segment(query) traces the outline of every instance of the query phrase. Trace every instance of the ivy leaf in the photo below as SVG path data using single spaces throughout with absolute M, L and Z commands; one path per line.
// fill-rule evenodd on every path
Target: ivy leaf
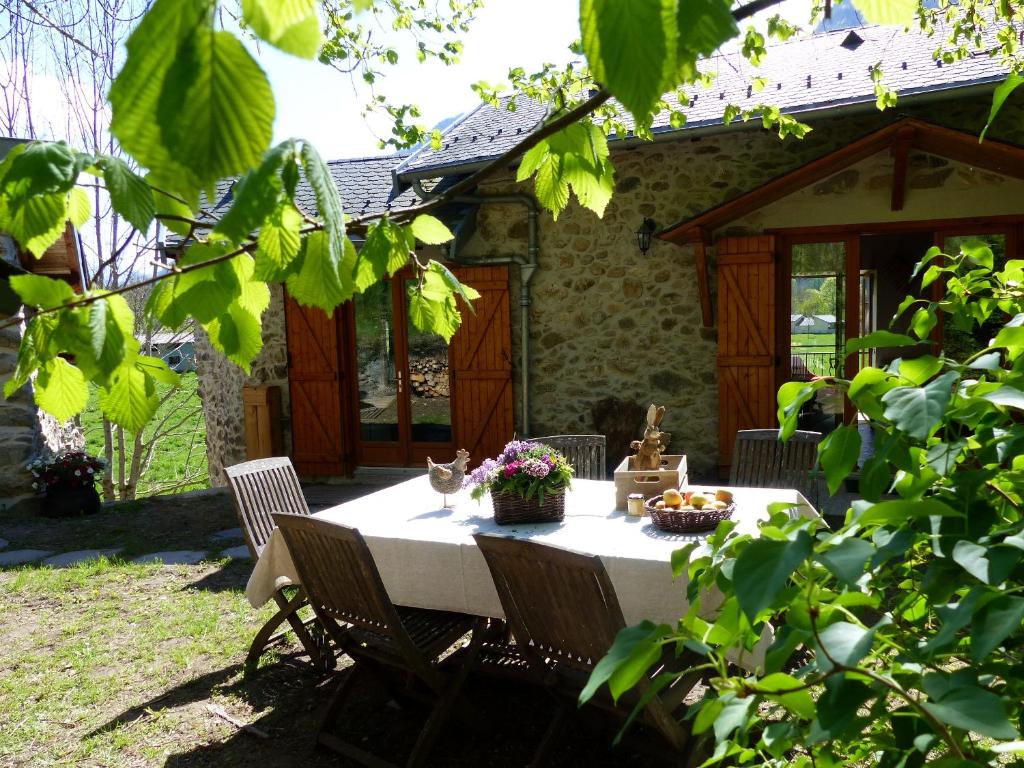
M 933 716 L 942 722 L 955 727 L 974 732 L 997 739 L 1006 740 L 1017 738 L 1018 733 L 1007 717 L 1005 701 L 990 691 L 971 685 L 960 685 L 950 691 L 937 701 L 923 703 L 922 706 Z
M 26 305 L 43 309 L 48 309 L 59 306 L 73 299 L 74 293 L 70 285 L 64 281 L 33 274 L 15 275 L 9 278 L 10 285 Z
M 759 691 L 771 691 L 769 698 L 778 702 L 798 716 L 805 719 L 812 719 L 815 715 L 815 704 L 808 691 L 799 680 L 788 674 L 781 672 L 776 672 L 759 679 L 756 684 Z
M 242 0 L 242 10 L 244 19 L 259 37 L 282 50 L 303 58 L 310 59 L 315 57 L 322 43 L 322 38 L 315 0 Z
M 278 282 L 286 279 L 301 246 L 300 230 L 302 222 L 302 215 L 290 201 L 281 201 L 278 206 L 263 223 L 257 242 L 256 261 L 256 275 L 258 279 L 270 282 Z
M 819 660 L 819 664 L 830 669 L 831 665 L 830 660 L 838 664 L 846 666 L 854 666 L 865 656 L 870 652 L 875 631 L 853 624 L 841 621 L 830 625 L 820 632 L 820 651 L 827 657 Z
M 289 140 L 279 144 L 267 152 L 259 166 L 246 174 L 233 188 L 231 207 L 216 226 L 216 231 L 237 243 L 250 236 L 277 209 L 281 191 L 280 169 L 288 156 L 295 153 L 294 141 Z
M 414 219 L 410 226 L 412 234 L 421 242 L 430 245 L 438 245 L 451 241 L 454 236 L 450 231 L 441 221 L 434 217 L 426 214 L 421 214 Z
M 92 215 L 92 208 L 89 196 L 85 189 L 78 187 L 74 187 L 68 192 L 67 210 L 69 219 L 76 229 L 81 229 L 88 221 Z
M 958 379 L 957 372 L 948 372 L 923 387 L 897 387 L 889 391 L 881 398 L 885 406 L 885 417 L 891 420 L 898 429 L 919 440 L 924 440 L 941 421 L 947 405 L 952 395 L 952 388 Z
M 108 157 L 103 159 L 104 178 L 113 209 L 139 232 L 146 232 L 156 214 L 155 200 L 149 184 L 140 176 L 131 170 L 124 161 L 116 157 Z
M 861 12 L 868 23 L 882 25 L 898 25 L 907 26 L 912 23 L 917 10 L 918 0 L 858 0 L 857 9 Z
M 275 111 L 273 95 L 266 75 L 242 44 L 231 32 L 219 31 L 204 25 L 184 40 L 168 72 L 159 101 L 158 112 L 163 142 L 170 154 L 204 186 L 256 166 L 270 142 Z
M 124 65 L 112 85 L 109 96 L 111 108 L 111 131 L 122 147 L 142 166 L 150 170 L 157 185 L 166 187 L 168 183 L 188 198 L 203 185 L 202 179 L 198 179 L 182 165 L 165 142 L 158 108 L 172 62 L 176 61 L 179 46 L 202 24 L 210 24 L 208 0 L 155 0 L 126 42 L 127 54 Z
M 898 347 L 905 346 L 913 346 L 918 344 L 918 340 L 906 335 L 884 330 L 879 330 L 858 338 L 850 339 L 846 345 L 846 355 L 848 356 L 865 349 Z
M 1024 77 L 1016 73 L 1010 73 L 1004 81 L 993 91 L 992 104 L 988 118 L 984 127 L 979 137 L 979 144 L 983 141 L 989 129 L 1002 108 L 1007 99 L 1024 81 Z
M 67 217 L 68 199 L 67 194 L 63 192 L 35 195 L 19 201 L 8 201 L 7 209 L 0 217 L 0 228 L 8 233 L 37 258 L 41 258 L 47 249 L 57 241 L 64 231 Z
M 88 391 L 83 373 L 63 358 L 55 357 L 43 363 L 34 384 L 34 398 L 38 406 L 62 423 L 80 413 L 85 409 L 88 399 Z
M 99 399 L 101 411 L 113 422 L 133 433 L 143 428 L 157 410 L 159 403 L 153 380 L 137 367 L 133 363 L 120 366 L 112 375 L 109 387 L 101 389 Z
M 637 625 L 620 629 L 608 653 L 597 663 L 579 697 L 579 704 L 585 704 L 594 696 L 602 685 L 608 682 L 614 698 L 618 699 L 621 693 L 635 685 L 647 670 L 661 656 L 661 646 L 658 640 L 671 629 L 666 625 L 658 625 L 646 620 Z
M 594 78 L 601 83 L 642 123 L 647 123 L 665 89 L 665 73 L 670 64 L 675 67 L 676 37 L 674 11 L 675 4 L 661 0 L 635 0 L 625 3 L 614 0 L 580 0 L 580 23 L 583 48 Z
M 751 542 L 738 556 L 733 576 L 734 587 L 740 606 L 752 623 L 760 611 L 769 606 L 785 586 L 792 573 L 812 553 L 811 539 L 805 531 L 800 531 L 795 541 L 778 541 L 766 539 L 758 539 Z
M 1024 619 L 1024 598 L 1008 595 L 1003 595 L 994 599 L 974 615 L 971 631 L 971 658 L 976 662 L 981 662 L 1010 635 L 1019 630 Z
M 864 539 L 850 538 L 844 540 L 836 546 L 815 556 L 823 564 L 842 582 L 849 587 L 854 587 L 865 572 L 865 566 L 867 562 L 875 554 L 875 547 Z
M 834 496 L 845 479 L 850 473 L 856 464 L 860 454 L 861 438 L 857 428 L 845 424 L 831 433 L 819 444 L 819 459 L 825 475 L 830 494 Z

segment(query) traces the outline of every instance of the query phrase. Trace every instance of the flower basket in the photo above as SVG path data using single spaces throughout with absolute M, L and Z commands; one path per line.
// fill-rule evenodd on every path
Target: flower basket
M 100 510 L 101 502 L 99 495 L 95 487 L 91 485 L 82 485 L 75 487 L 56 485 L 48 488 L 42 498 L 40 511 L 43 516 L 54 518 L 64 518 L 96 513 Z
M 101 505 L 100 498 L 95 487 L 99 472 L 103 471 L 105 464 L 101 459 L 79 452 L 70 452 L 46 461 L 38 458 L 27 466 L 34 479 L 33 486 L 41 496 L 40 513 L 48 517 L 70 517 L 98 512 Z
M 500 525 L 507 525 L 527 523 L 561 522 L 564 517 L 564 489 L 559 489 L 545 494 L 543 502 L 537 496 L 528 499 L 512 491 L 494 492 L 492 496 L 495 522 Z

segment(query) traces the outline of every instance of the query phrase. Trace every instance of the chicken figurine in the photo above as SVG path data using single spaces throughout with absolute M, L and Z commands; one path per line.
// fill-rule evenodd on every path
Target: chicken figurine
M 444 508 L 448 508 L 447 494 L 453 494 L 462 488 L 465 474 L 468 466 L 469 454 L 465 449 L 459 449 L 455 460 L 446 464 L 438 464 L 433 462 L 430 457 L 427 458 L 428 476 L 432 488 L 443 495 L 444 503 Z

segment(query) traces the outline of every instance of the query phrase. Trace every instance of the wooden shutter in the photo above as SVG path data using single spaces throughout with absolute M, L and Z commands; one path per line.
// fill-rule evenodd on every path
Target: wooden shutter
M 285 303 L 289 360 L 289 388 L 291 412 L 292 456 L 297 472 L 303 475 L 339 475 L 345 472 L 341 390 L 342 376 L 337 323 L 335 313 L 329 316 L 320 309 L 302 307 L 286 294 Z
M 450 360 L 452 375 L 452 421 L 456 446 L 470 451 L 472 465 L 479 464 L 483 459 L 496 456 L 513 436 L 513 405 L 508 270 L 505 266 L 464 267 L 454 270 L 458 278 L 478 291 L 482 295 L 474 304 L 475 314 L 463 309 L 461 326 L 451 341 Z
M 719 413 L 719 463 L 721 471 L 727 471 L 731 461 L 736 432 L 743 429 L 776 427 L 775 335 L 776 313 L 775 238 L 771 236 L 721 238 L 717 244 L 717 277 Z

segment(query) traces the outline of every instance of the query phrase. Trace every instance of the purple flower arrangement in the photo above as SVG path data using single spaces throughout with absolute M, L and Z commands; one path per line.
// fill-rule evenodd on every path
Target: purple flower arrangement
M 507 444 L 497 459 L 486 459 L 465 479 L 465 486 L 472 488 L 471 497 L 478 500 L 487 493 L 514 492 L 528 499 L 536 496 L 542 501 L 547 493 L 568 488 L 573 474 L 573 469 L 564 456 L 548 446 L 538 443 L 526 441 L 512 441 Z

